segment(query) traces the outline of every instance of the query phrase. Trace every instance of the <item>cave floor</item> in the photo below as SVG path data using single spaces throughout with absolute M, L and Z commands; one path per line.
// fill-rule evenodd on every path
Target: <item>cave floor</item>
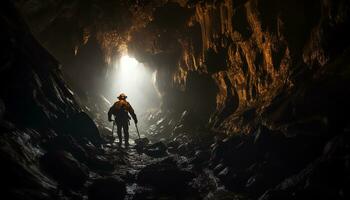
M 90 173 L 90 183 L 96 179 L 101 177 L 120 177 L 125 181 L 127 190 L 125 200 L 138 199 L 217 199 L 221 197 L 232 199 L 249 199 L 243 196 L 235 194 L 228 191 L 221 187 L 218 180 L 207 167 L 194 167 L 192 158 L 181 156 L 177 154 L 167 153 L 157 157 L 149 156 L 144 153 L 139 154 L 136 149 L 136 145 L 132 144 L 127 148 L 123 146 L 119 147 L 116 141 L 103 145 L 102 148 L 105 152 L 104 157 L 113 161 L 113 170 L 99 171 L 95 173 Z M 149 170 L 143 170 L 147 168 Z

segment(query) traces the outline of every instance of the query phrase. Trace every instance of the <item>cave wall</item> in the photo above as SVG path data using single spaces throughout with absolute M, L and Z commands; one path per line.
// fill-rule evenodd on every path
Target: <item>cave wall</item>
M 170 101 L 174 99 L 184 99 L 165 94 L 175 90 L 187 97 L 200 104 L 207 99 L 200 92 L 207 93 L 209 97 L 215 95 L 215 110 L 210 110 L 212 127 L 217 131 L 231 132 L 251 132 L 256 124 L 263 124 L 272 128 L 283 129 L 288 125 L 276 122 L 280 119 L 268 117 L 271 112 L 268 108 L 273 105 L 275 110 L 286 109 L 309 110 L 307 116 L 291 112 L 279 113 L 279 118 L 288 118 L 291 124 L 306 118 L 333 118 L 325 108 L 331 105 L 335 105 L 338 100 L 324 103 L 324 98 L 330 98 L 325 92 L 321 92 L 321 86 L 314 86 L 307 88 L 307 85 L 320 84 L 320 80 L 327 79 L 336 80 L 333 67 L 328 67 L 337 60 L 347 56 L 342 54 L 348 48 L 349 42 L 346 28 L 349 24 L 349 18 L 348 13 L 349 7 L 345 1 L 261 1 L 256 0 L 244 1 L 199 1 L 189 2 L 185 4 L 167 3 L 161 7 L 155 9 L 151 22 L 131 35 L 129 50 L 148 62 L 154 64 L 158 70 L 168 72 L 158 75 L 160 88 L 165 93 L 162 101 Z M 211 93 L 206 88 L 213 83 L 209 81 L 197 90 L 197 94 L 189 89 L 193 83 L 193 74 L 202 77 L 210 76 L 215 82 Z M 299 102 L 290 102 L 289 106 L 281 108 L 274 104 L 279 97 L 284 95 L 285 100 L 299 94 Z M 333 94 L 331 98 L 348 95 L 348 90 L 341 87 L 342 83 L 339 79 L 339 83 L 333 83 Z M 349 107 L 342 100 L 338 107 L 332 107 L 336 110 Z M 346 71 L 346 62 L 341 67 L 338 62 L 338 69 Z M 314 103 L 323 105 L 316 108 L 311 108 Z M 324 82 L 324 90 L 332 90 Z M 302 102 L 304 98 L 310 98 L 314 100 Z M 312 93 L 309 97 L 304 93 Z M 299 105 L 301 108 L 291 108 Z M 164 19 L 176 20 L 171 22 Z M 137 37 L 142 34 L 143 39 Z M 319 114 L 325 112 L 329 114 Z
M 1 62 L 0 68 L 0 142 L 1 178 L 0 182 L 3 198 L 8 199 L 58 199 L 62 198 L 66 199 L 65 194 L 60 194 L 59 189 L 66 184 L 70 187 L 81 187 L 86 181 L 88 177 L 87 169 L 91 167 L 92 156 L 88 156 L 89 146 L 99 146 L 103 142 L 98 129 L 94 122 L 82 109 L 76 100 L 76 95 L 64 80 L 61 70 L 61 65 L 36 39 L 31 33 L 29 28 L 11 1 L 3 1 L 0 10 L 0 24 L 2 28 L 0 35 Z
M 44 130 L 55 125 L 52 122 L 66 119 L 71 115 L 80 111 L 80 108 L 73 97 L 74 93 L 70 90 L 64 81 L 60 69 L 60 65 L 58 61 L 42 47 L 30 33 L 28 28 L 11 3 L 6 2 L 2 10 L 3 14 L 2 25 L 4 29 L 1 34 L 2 61 L 1 70 L 1 98 L 5 105 L 4 118 L 10 122 L 15 123 L 19 126 Z
M 55 6 L 65 11 L 52 17 L 53 24 L 40 21 L 48 14 L 35 15 L 35 9 L 27 9 L 31 1 L 24 3 L 18 2 L 18 7 L 25 10 L 24 15 L 39 39 L 49 49 L 58 49 L 55 40 L 42 36 L 46 33 L 54 30 L 54 24 L 61 20 L 74 24 L 70 26 L 59 26 L 67 33 L 75 32 L 65 39 L 71 46 L 63 48 L 73 55 L 74 50 L 78 52 L 86 46 L 91 38 L 95 38 L 105 54 L 100 55 L 107 63 L 105 67 L 127 48 L 128 53 L 156 71 L 156 86 L 162 96 L 163 105 L 162 109 L 176 112 L 189 111 L 198 125 L 209 122 L 213 130 L 230 133 L 242 131 L 251 132 L 258 123 L 275 128 L 283 129 L 286 125 L 274 118 L 265 116 L 272 116 L 271 105 L 281 118 L 293 118 L 296 122 L 301 118 L 288 116 L 295 105 L 300 105 L 300 110 L 309 108 L 314 102 L 308 101 L 304 103 L 290 102 L 289 106 L 279 107 L 275 104 L 281 97 L 293 99 L 293 95 L 300 95 L 299 99 L 306 98 L 305 93 L 313 93 L 315 100 L 327 98 L 319 87 L 313 88 L 305 85 L 316 84 L 325 79 L 335 79 L 339 74 L 343 74 L 341 79 L 347 79 L 341 71 L 346 71 L 346 65 L 338 69 L 338 75 L 334 75 L 336 62 L 344 57 L 349 44 L 348 32 L 346 28 L 349 24 L 349 4 L 344 0 L 333 1 L 327 0 L 314 0 L 310 1 L 294 0 L 281 1 L 273 0 L 224 0 L 220 1 L 131 1 L 126 3 L 122 1 L 86 2 L 83 7 L 78 1 L 68 4 L 57 0 Z M 347 94 L 347 90 L 341 90 L 341 82 L 335 83 L 334 96 Z M 310 110 L 310 118 L 315 118 L 311 113 L 317 109 L 320 113 L 327 113 L 322 106 Z M 39 3 L 40 7 L 33 7 L 39 10 L 47 9 L 47 5 Z M 327 115 L 316 117 L 320 119 L 331 117 Z M 79 70 L 84 70 L 86 66 L 80 66 Z M 283 109 L 289 110 L 281 114 Z

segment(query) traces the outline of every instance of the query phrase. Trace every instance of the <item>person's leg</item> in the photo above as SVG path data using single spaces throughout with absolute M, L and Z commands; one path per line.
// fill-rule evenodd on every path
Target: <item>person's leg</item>
M 116 123 L 117 127 L 117 132 L 119 141 L 118 142 L 120 146 L 122 143 L 122 125 L 118 123 L 117 125 Z
M 125 144 L 126 146 L 129 145 L 129 127 L 128 122 L 124 123 L 123 124 L 124 138 Z

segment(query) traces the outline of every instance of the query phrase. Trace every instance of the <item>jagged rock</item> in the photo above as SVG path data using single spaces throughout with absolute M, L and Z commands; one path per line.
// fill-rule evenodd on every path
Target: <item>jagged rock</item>
M 159 142 L 155 143 L 146 147 L 144 151 L 145 154 L 152 157 L 165 157 L 167 154 L 167 146 L 162 142 Z
M 171 140 L 168 144 L 167 142 L 168 151 L 171 153 L 176 153 L 177 151 L 177 149 L 180 144 L 180 142 L 175 140 L 172 141 Z
M 217 175 L 223 170 L 226 168 L 224 164 L 220 163 L 214 167 L 213 171 L 215 175 Z
M 344 174 L 348 174 L 350 170 L 348 163 L 349 161 L 349 146 L 350 140 L 348 135 L 344 134 L 335 137 L 326 144 L 324 151 L 324 155 L 316 159 L 300 172 L 292 176 L 287 178 L 274 188 L 267 191 L 258 199 L 262 200 L 283 199 L 348 199 L 350 196 L 349 189 L 350 177 Z
M 197 166 L 203 164 L 207 162 L 209 162 L 211 155 L 210 151 L 207 151 L 197 150 L 194 156 L 191 160 L 190 162 L 195 165 Z
M 124 181 L 118 177 L 110 177 L 108 178 L 102 178 L 94 180 L 94 182 L 89 186 L 88 191 L 88 196 L 89 200 L 123 200 L 126 194 L 126 185 Z
M 101 136 L 103 139 L 112 143 L 115 139 L 115 138 L 112 133 L 112 129 L 108 127 L 99 127 L 99 132 Z
M 143 200 L 147 199 L 149 200 L 153 200 L 157 199 L 156 195 L 153 193 L 155 193 L 153 189 L 152 188 L 142 187 L 138 187 L 135 192 L 135 194 L 133 198 L 133 200 Z
M 194 156 L 195 152 L 195 148 L 196 146 L 193 141 L 188 141 L 190 142 L 183 143 L 180 145 L 178 147 L 176 151 L 178 154 L 183 156 L 190 157 Z
M 321 141 L 314 142 L 312 138 L 299 136 L 288 138 L 279 132 L 270 130 L 265 127 L 260 127 L 254 135 L 236 136 L 229 137 L 222 141 L 218 141 L 213 146 L 211 160 L 211 165 L 214 169 L 214 173 L 216 173 L 225 186 L 230 189 L 236 191 L 246 191 L 253 195 L 259 196 L 270 187 L 274 186 L 287 177 L 299 171 L 309 162 L 315 159 L 316 155 L 321 153 Z
M 149 140 L 146 138 L 139 138 L 135 140 L 135 148 L 139 154 L 142 154 L 149 143 Z
M 52 138 L 50 138 L 42 145 L 49 151 L 65 151 L 69 152 L 76 158 L 80 161 L 86 163 L 88 159 L 88 155 L 86 151 L 72 136 L 68 135 L 59 135 Z
M 48 173 L 62 185 L 62 187 L 81 187 L 86 181 L 88 177 L 88 173 L 87 169 L 83 166 L 69 153 L 65 151 L 52 151 L 47 153 L 41 157 L 40 163 L 44 170 Z
M 68 130 L 71 134 L 78 142 L 83 140 L 85 138 L 96 146 L 98 146 L 104 143 L 105 142 L 101 137 L 98 129 L 94 122 L 86 113 L 82 112 L 80 112 L 71 117 L 70 122 L 68 128 Z
M 8 199 L 18 199 L 22 200 L 31 199 L 46 199 L 44 200 L 52 199 L 52 192 L 57 189 L 55 181 L 53 180 L 43 172 L 37 164 L 37 158 L 41 155 L 42 149 L 34 142 L 38 142 L 31 137 L 36 133 L 32 130 L 19 131 L 15 129 L 10 132 L 1 132 L 0 143 L 0 152 L 1 168 L 0 175 L 1 177 L 0 182 L 3 198 Z
M 92 154 L 94 155 L 90 155 L 90 157 L 87 163 L 87 166 L 92 169 L 99 171 L 112 171 L 114 168 L 114 166 L 111 160 L 107 159 L 105 156 L 101 155 Z
M 160 162 L 148 165 L 140 171 L 137 177 L 137 182 L 142 185 L 148 185 L 152 186 L 161 191 L 171 193 L 184 192 L 186 188 L 188 183 L 194 178 L 194 174 L 190 171 L 179 169 L 176 162 L 172 159 L 168 158 Z

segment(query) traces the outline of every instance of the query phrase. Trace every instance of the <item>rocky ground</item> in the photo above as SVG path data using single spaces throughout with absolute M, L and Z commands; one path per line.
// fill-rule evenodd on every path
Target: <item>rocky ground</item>
M 61 136 L 48 134 L 48 138 L 43 141 L 37 132 L 29 129 L 19 130 L 8 125 L 2 124 L 3 135 L 1 141 L 2 178 L 7 195 L 13 199 L 259 199 L 302 199 L 309 198 L 330 199 L 344 199 L 348 198 L 349 174 L 349 137 L 347 133 L 335 137 L 325 144 L 315 144 L 312 138 L 287 138 L 262 127 L 257 132 L 254 136 L 237 136 L 217 139 L 206 144 L 190 137 L 186 143 L 183 138 L 188 136 L 180 135 L 173 140 L 144 145 L 143 151 L 140 145 L 144 140 L 137 140 L 138 144 L 132 144 L 129 148 L 119 147 L 113 140 L 102 144 L 93 144 L 87 140 L 78 140 L 67 135 Z

